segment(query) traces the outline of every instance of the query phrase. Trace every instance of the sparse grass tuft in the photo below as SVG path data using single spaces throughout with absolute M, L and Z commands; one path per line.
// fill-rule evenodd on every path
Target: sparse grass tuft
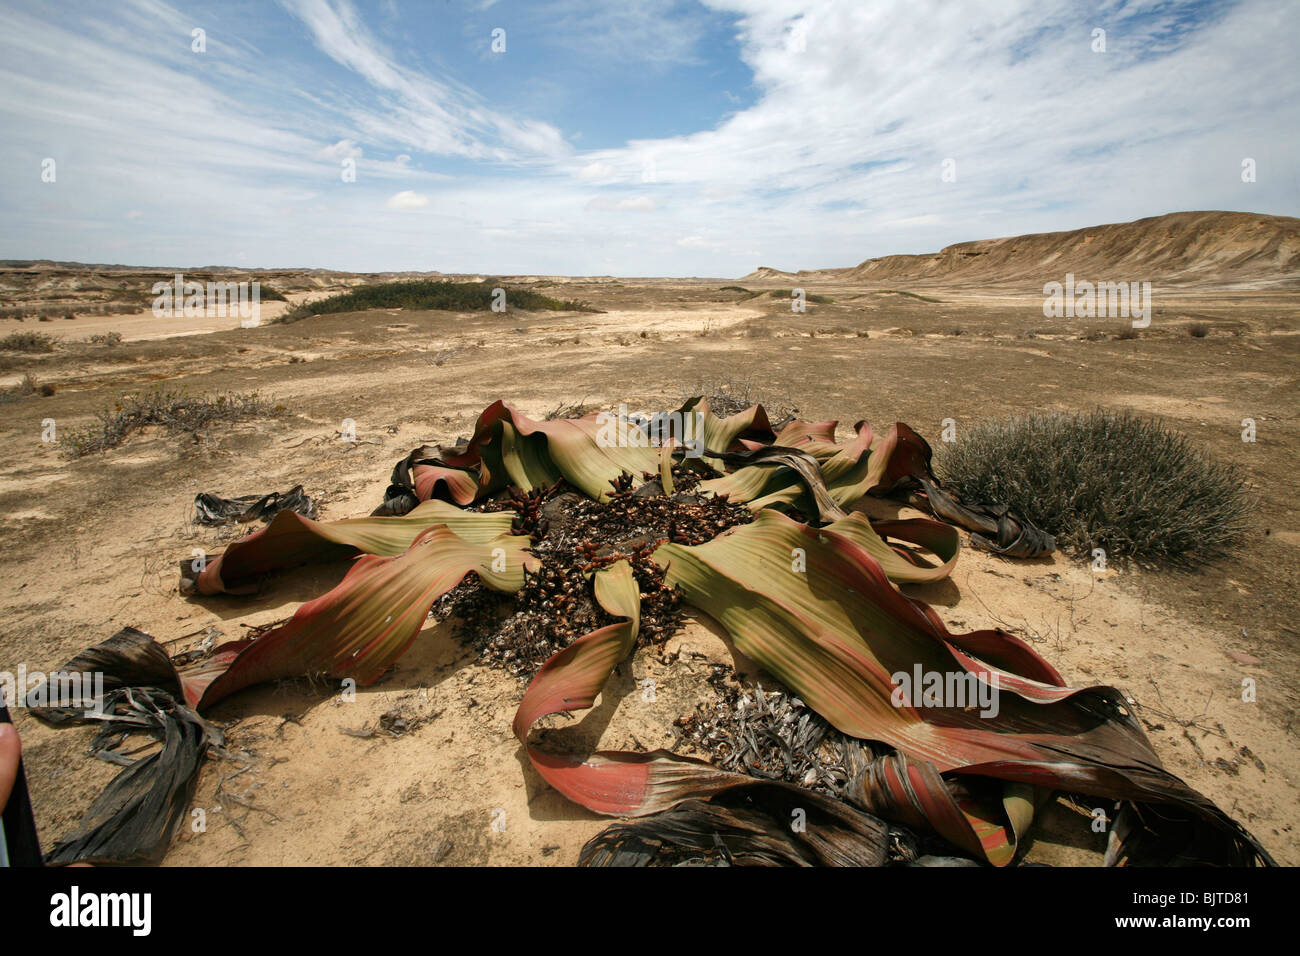
M 1193 566 L 1228 553 L 1245 533 L 1253 504 L 1240 471 L 1211 457 L 1185 437 L 1155 421 L 1124 413 L 1099 410 L 1086 414 L 1036 413 L 1028 416 L 978 424 L 963 431 L 955 443 L 941 445 L 937 466 L 940 477 L 968 501 L 1002 503 L 1055 535 L 1061 548 L 1086 557 L 1095 548 L 1104 549 L 1109 560 L 1128 559 L 1151 565 Z
M 576 403 L 561 401 L 552 409 L 546 413 L 544 417 L 547 421 L 570 418 L 580 418 L 592 412 L 601 410 L 595 405 L 587 405 L 585 395 L 582 400 Z
M 413 280 L 359 286 L 346 292 L 308 303 L 303 303 L 285 312 L 278 320 L 284 324 L 314 315 L 400 308 L 418 310 L 489 311 L 495 300 L 492 283 L 457 283 L 449 281 Z M 530 289 L 507 289 L 505 293 L 506 309 L 599 312 L 585 303 L 575 300 L 556 300 Z
M 55 339 L 48 334 L 30 331 L 19 331 L 10 333 L 0 338 L 0 350 L 47 353 L 55 351 Z
M 120 332 L 106 332 L 108 333 L 93 334 L 86 339 L 87 343 L 91 345 L 100 345 L 110 347 L 118 346 L 124 338 Z
M 149 425 L 161 426 L 171 433 L 195 432 L 209 425 L 220 422 L 230 423 L 275 416 L 283 412 L 283 408 L 264 399 L 257 393 L 223 393 L 196 397 L 159 389 L 147 393 L 126 395 L 110 410 L 99 412 L 93 425 L 83 431 L 65 432 L 59 443 L 68 458 L 77 458 L 120 446 L 131 433 Z
M 756 404 L 763 405 L 772 424 L 777 425 L 797 416 L 800 410 L 789 397 L 759 386 L 750 380 L 733 377 L 698 378 L 693 389 L 682 400 L 699 395 L 706 399 L 712 412 L 719 417 L 727 417 L 738 413 Z
M 50 384 L 41 385 L 32 373 L 27 372 L 19 383 L 7 389 L 0 391 L 0 404 L 10 403 L 25 398 L 37 395 L 48 397 L 54 395 L 56 391 L 55 386 Z

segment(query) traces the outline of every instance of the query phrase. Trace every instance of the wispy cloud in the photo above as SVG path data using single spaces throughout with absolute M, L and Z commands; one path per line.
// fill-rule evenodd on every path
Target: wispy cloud
M 523 161 L 564 156 L 570 151 L 559 131 L 547 123 L 504 115 L 485 106 L 474 92 L 448 79 L 440 79 L 399 65 L 376 39 L 348 0 L 284 0 L 284 5 L 301 20 L 322 52 L 366 81 L 380 96 L 373 107 L 353 110 L 350 118 L 366 135 L 432 154 L 504 161 Z
M 422 209 L 428 207 L 430 201 L 428 197 L 410 190 L 405 190 L 390 197 L 385 204 L 386 208 L 407 210 Z

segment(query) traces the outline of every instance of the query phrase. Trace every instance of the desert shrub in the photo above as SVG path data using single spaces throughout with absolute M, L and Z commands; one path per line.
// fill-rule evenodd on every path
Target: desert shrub
M 48 353 L 55 350 L 55 339 L 48 334 L 30 331 L 19 331 L 10 333 L 0 338 L 0 350 Z
M 806 293 L 805 298 L 807 302 L 819 304 L 830 304 L 835 301 L 831 298 L 826 296 Z M 793 290 L 789 289 L 783 289 L 781 290 L 774 290 L 769 293 L 771 298 L 791 298 Z
M 584 300 L 572 299 L 558 300 L 558 304 L 554 306 L 548 305 L 544 307 L 548 310 L 559 311 L 571 311 L 593 313 L 602 313 L 603 311 L 591 305 Z M 555 303 L 557 300 L 548 300 Z
M 259 282 L 258 289 L 260 300 L 283 301 L 288 301 L 285 295 L 268 285 Z
M 1002 503 L 1053 534 L 1062 548 L 1085 557 L 1095 548 L 1104 549 L 1108 558 L 1151 564 L 1193 565 L 1226 554 L 1246 531 L 1252 502 L 1237 468 L 1214 459 L 1184 436 L 1151 419 L 1101 409 L 1085 414 L 1043 413 L 977 424 L 959 433 L 957 442 L 942 444 L 936 465 L 940 477 L 968 501 Z
M 28 371 L 20 382 L 6 389 L 0 390 L 0 404 L 13 402 L 18 400 L 36 395 L 49 396 L 55 394 L 55 386 L 49 384 L 41 385 L 33 374 Z
M 310 303 L 303 303 L 285 312 L 279 321 L 292 322 L 313 315 L 399 308 L 420 310 L 489 311 L 494 301 L 493 283 L 457 283 L 449 281 L 413 280 L 359 286 L 351 290 Z M 529 289 L 506 289 L 505 301 L 508 309 L 594 312 L 599 311 L 578 300 L 558 300 Z
M 218 422 L 232 423 L 277 415 L 283 411 L 283 406 L 274 405 L 256 393 L 222 393 L 213 395 L 195 396 L 158 389 L 146 393 L 125 395 L 112 409 L 97 413 L 95 422 L 85 430 L 65 432 L 59 442 L 68 458 L 76 458 L 120 446 L 132 432 L 150 425 L 161 426 L 171 433 L 192 432 Z
M 87 343 L 93 345 L 99 345 L 111 347 L 119 345 L 122 341 L 123 337 L 121 333 L 117 332 L 107 332 L 109 333 L 93 334 L 87 338 Z
M 941 303 L 940 299 L 934 298 L 911 292 L 902 290 L 881 290 L 887 294 L 892 294 L 906 296 L 923 302 L 932 303 Z
M 546 421 L 569 418 L 580 418 L 592 412 L 602 411 L 598 405 L 587 405 L 585 395 L 582 400 L 576 402 L 561 401 L 552 409 L 547 412 L 544 417 Z
M 1141 338 L 1141 334 L 1137 329 L 1131 328 L 1126 328 L 1115 335 L 1116 340 L 1135 340 Z
M 733 376 L 698 377 L 689 392 L 679 397 L 682 402 L 691 397 L 700 396 L 707 400 L 710 410 L 719 417 L 729 417 L 757 404 L 763 405 L 773 425 L 787 421 L 800 413 L 792 397 L 758 384 L 751 379 Z
M 1188 333 L 1191 337 L 1200 338 L 1204 338 L 1208 336 L 1211 327 L 1206 323 L 1198 322 L 1188 327 Z
M 719 291 L 726 292 L 736 292 L 749 294 L 750 290 L 737 285 L 726 285 L 728 286 L 721 287 Z

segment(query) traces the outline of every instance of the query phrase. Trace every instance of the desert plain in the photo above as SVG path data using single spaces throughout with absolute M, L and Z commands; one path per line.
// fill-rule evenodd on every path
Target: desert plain
M 0 306 L 29 313 L 0 330 L 37 330 L 60 340 L 52 353 L 0 353 L 0 387 L 16 390 L 26 375 L 47 388 L 0 403 L 0 668 L 52 669 L 128 624 L 169 642 L 218 631 L 222 641 L 281 618 L 339 581 L 345 568 L 319 564 L 289 573 L 252 599 L 196 598 L 178 593 L 177 566 L 197 549 L 216 552 L 237 533 L 192 522 L 194 495 L 267 493 L 302 484 L 328 519 L 368 514 L 382 499 L 393 464 L 415 446 L 467 436 L 480 410 L 499 398 L 535 419 L 567 409 L 671 410 L 696 393 L 759 402 L 813 420 L 839 420 L 842 439 L 856 421 L 909 423 L 942 454 L 942 429 L 1038 410 L 1126 409 L 1158 419 L 1245 471 L 1257 500 L 1253 530 L 1235 555 L 1192 570 L 1092 565 L 1072 554 L 1013 561 L 965 547 L 949 581 L 903 588 L 934 606 L 950 629 L 1000 626 L 1029 641 L 1073 684 L 1111 684 L 1126 692 L 1164 764 L 1250 829 L 1281 864 L 1300 865 L 1300 759 L 1296 722 L 1300 706 L 1300 520 L 1295 495 L 1300 399 L 1300 291 L 1266 272 L 1190 271 L 1154 281 L 1150 324 L 1132 336 L 1127 318 L 1046 318 L 1041 283 L 1066 271 L 860 275 L 851 270 L 785 273 L 769 268 L 740 279 L 450 275 L 584 302 L 600 312 L 465 312 L 378 310 L 275 322 L 283 309 L 364 283 L 416 276 L 271 269 L 245 275 L 282 291 L 288 302 L 263 301 L 257 328 L 233 319 L 158 319 L 146 305 L 148 287 L 174 271 L 31 263 L 0 268 Z M 166 865 L 568 864 L 609 821 L 570 803 L 539 780 L 509 726 L 524 685 L 457 641 L 453 621 L 433 621 L 391 673 L 344 704 L 335 686 L 303 680 L 256 687 L 222 702 L 211 714 L 243 761 L 208 760 L 195 798 L 204 826 L 183 826 Z M 674 723 L 713 695 L 706 678 L 719 663 L 769 686 L 706 616 L 693 612 L 681 633 L 622 664 L 593 710 L 572 721 L 547 718 L 578 747 L 645 750 L 675 746 Z M 194 393 L 257 392 L 283 407 L 278 416 L 178 435 L 148 430 L 107 452 L 69 460 L 45 432 L 83 427 L 125 394 L 154 386 Z M 70 831 L 118 768 L 86 756 L 90 729 L 51 730 L 15 711 L 36 818 L 45 844 Z M 1025 860 L 1093 866 L 1105 841 L 1079 812 L 1059 805 L 1036 830 Z M 419 726 L 401 737 L 355 734 L 395 711 Z M 790 289 L 829 299 L 792 311 Z M 867 501 L 869 513 L 895 514 L 897 502 Z M 90 344 L 93 334 L 121 333 L 118 345 Z M 1254 441 L 1243 441 L 1243 419 L 1255 422 Z

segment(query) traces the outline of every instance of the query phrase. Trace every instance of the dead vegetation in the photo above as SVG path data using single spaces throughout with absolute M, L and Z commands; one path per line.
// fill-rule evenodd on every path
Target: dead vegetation
M 595 600 L 591 572 L 627 558 L 642 592 L 640 643 L 661 643 L 681 625 L 682 613 L 677 593 L 663 585 L 663 572 L 649 557 L 656 544 L 666 541 L 697 545 L 753 517 L 746 507 L 717 498 L 700 498 L 685 491 L 672 497 L 633 493 L 625 483 L 606 503 L 598 502 L 570 490 L 562 482 L 549 489 L 527 494 L 512 493 L 479 507 L 483 511 L 515 510 L 515 528 L 534 537 L 533 551 L 541 560 L 540 570 L 526 574 L 524 588 L 511 600 L 470 578 L 435 604 L 435 617 L 456 619 L 458 638 L 474 647 L 483 663 L 503 668 L 521 679 L 529 679 L 544 662 L 585 633 L 616 622 Z M 680 464 L 673 469 L 677 488 L 691 488 L 707 469 L 696 470 Z
M 95 422 L 86 428 L 65 433 L 59 442 L 67 458 L 77 458 L 118 447 L 133 433 L 148 426 L 158 426 L 171 434 L 197 433 L 212 424 L 241 422 L 280 415 L 285 409 L 255 393 L 239 393 L 231 392 L 199 396 L 159 389 L 143 393 L 124 395 L 112 409 L 98 413 Z
M 44 333 L 29 331 L 16 331 L 0 337 L 0 350 L 36 353 L 49 353 L 55 351 L 55 341 L 53 337 Z
M 26 372 L 19 383 L 9 388 L 0 391 L 0 404 L 12 402 L 39 395 L 45 397 L 53 396 L 56 392 L 55 386 L 49 383 L 41 384 L 31 372 Z
M 721 768 L 769 780 L 781 780 L 840 798 L 851 775 L 850 756 L 855 750 L 865 751 L 862 742 L 840 733 L 799 698 L 780 690 L 764 690 L 761 685 L 746 689 L 733 681 L 730 667 L 716 666 L 709 680 L 717 695 L 712 702 L 699 702 L 691 715 L 677 720 L 675 726 L 681 742 L 706 755 Z
M 799 416 L 800 410 L 790 395 L 782 394 L 747 377 L 725 376 L 703 376 L 696 379 L 688 394 L 679 397 L 683 400 L 692 396 L 703 396 L 714 414 L 725 417 L 738 413 L 756 404 L 763 405 L 773 426 Z

